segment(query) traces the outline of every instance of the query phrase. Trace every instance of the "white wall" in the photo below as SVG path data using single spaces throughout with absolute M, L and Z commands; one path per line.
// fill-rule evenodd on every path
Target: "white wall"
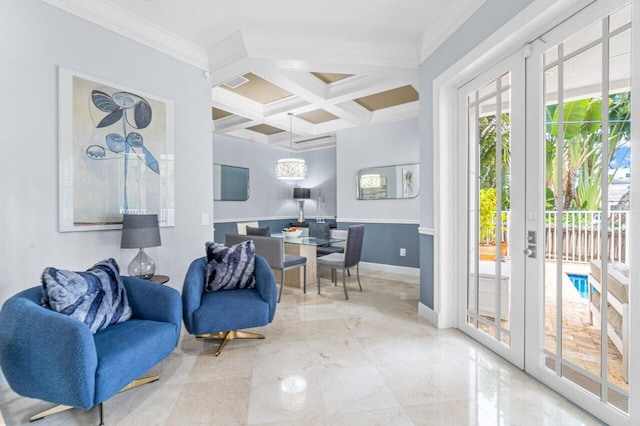
M 297 202 L 292 198 L 294 186 L 311 188 L 311 199 L 305 201 L 304 208 L 306 218 L 316 217 L 317 195 L 321 191 L 325 198 L 324 217 L 334 217 L 336 213 L 336 149 L 332 148 L 296 153 L 295 156 L 305 159 L 308 167 L 308 178 L 300 181 L 283 181 L 275 178 L 275 166 L 278 159 L 290 157 L 290 151 L 267 146 L 224 135 L 213 134 L 213 163 L 250 168 L 250 198 L 245 202 L 218 201 L 214 202 L 214 211 L 215 221 L 233 221 L 237 219 L 287 219 L 296 218 L 298 214 Z
M 341 131 L 337 135 L 337 177 L 338 221 L 354 222 L 371 220 L 376 222 L 403 223 L 418 223 L 420 215 L 420 197 L 433 198 L 429 188 L 420 188 L 420 195 L 412 199 L 386 200 L 356 200 L 356 177 L 359 170 L 363 168 L 390 165 L 418 163 L 420 159 L 420 150 L 418 132 L 418 118 L 397 122 Z M 420 174 L 424 173 L 425 167 L 430 168 L 430 164 L 420 166 Z
M 147 250 L 158 265 L 158 272 L 172 276 L 169 285 L 181 289 L 184 276 L 191 260 L 204 254 L 204 242 L 211 239 L 211 226 L 201 226 L 201 213 L 213 214 L 212 195 L 210 89 L 202 71 L 46 4 L 38 0 L 3 0 L 0 5 L 0 56 L 2 63 L 0 70 L 0 177 L 3 204 L 0 219 L 1 248 L 0 253 L 0 304 L 19 290 L 38 285 L 43 268 L 50 266 L 68 269 L 84 270 L 103 258 L 114 257 L 124 270 L 137 252 L 120 249 L 120 230 L 58 233 L 58 94 L 57 69 L 61 66 L 175 101 L 175 228 L 161 228 L 162 246 Z

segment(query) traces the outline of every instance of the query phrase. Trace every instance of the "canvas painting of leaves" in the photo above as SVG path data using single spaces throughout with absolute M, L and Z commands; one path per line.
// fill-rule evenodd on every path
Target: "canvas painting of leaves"
M 60 183 L 60 231 L 74 231 L 121 228 L 123 214 L 158 214 L 160 226 L 174 226 L 174 170 L 173 103 L 161 98 L 61 68 L 60 73 Z

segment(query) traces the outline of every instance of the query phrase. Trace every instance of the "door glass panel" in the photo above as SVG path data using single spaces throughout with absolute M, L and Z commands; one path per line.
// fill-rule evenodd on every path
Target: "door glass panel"
M 601 39 L 602 33 L 602 26 L 601 22 L 596 22 L 568 39 L 563 43 L 564 55 L 567 56 L 585 46 L 597 40 Z
M 510 114 L 510 74 L 508 71 L 489 83 L 478 88 L 476 97 L 467 97 L 469 148 L 469 272 L 467 294 L 467 316 L 468 322 L 475 325 L 478 329 L 507 346 L 511 345 L 510 330 L 511 317 L 510 304 L 510 265 L 508 248 L 509 238 L 510 179 L 510 141 L 511 137 Z M 481 103 L 474 102 L 477 98 Z
M 611 33 L 627 24 L 631 23 L 631 13 L 632 11 L 630 3 L 629 5 L 622 8 L 615 13 L 611 14 L 610 18 L 609 29 Z
M 545 140 L 546 147 L 545 176 L 546 205 L 544 242 L 545 252 L 544 284 L 545 367 L 624 412 L 628 412 L 628 273 L 628 225 L 630 178 L 630 53 L 631 41 L 630 28 L 611 37 L 612 27 L 602 35 L 609 22 L 621 29 L 630 20 L 630 6 L 611 16 L 596 22 L 545 53 L 545 65 L 556 59 L 555 65 L 544 68 Z

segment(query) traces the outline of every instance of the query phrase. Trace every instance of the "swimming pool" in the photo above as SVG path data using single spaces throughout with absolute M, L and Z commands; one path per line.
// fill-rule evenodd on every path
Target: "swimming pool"
M 576 289 L 580 295 L 580 297 L 587 300 L 589 296 L 588 279 L 587 275 L 575 274 L 567 274 L 573 285 Z

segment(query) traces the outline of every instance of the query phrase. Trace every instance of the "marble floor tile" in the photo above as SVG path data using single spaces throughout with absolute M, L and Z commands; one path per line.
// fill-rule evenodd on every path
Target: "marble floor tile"
M 502 424 L 595 425 L 599 423 L 588 414 L 456 329 L 437 330 L 418 315 L 419 277 L 362 269 L 360 277 L 364 292 L 359 291 L 354 271 L 347 282 L 350 299 L 345 301 L 342 287 L 331 284 L 328 271 L 323 271 L 322 294 L 318 295 L 315 286 L 304 295 L 301 289 L 286 287 L 272 324 L 247 331 L 264 334 L 265 340 L 232 340 L 218 358 L 214 354 L 220 342 L 197 339 L 183 329 L 179 345 L 173 353 L 148 373 L 161 375 L 160 381 L 113 396 L 105 405 L 106 425 L 296 425 L 487 425 Z M 0 387 L 0 418 L 9 426 L 27 424 L 29 416 L 52 406 L 46 402 L 20 397 L 5 385 Z M 94 408 L 90 410 L 76 409 L 48 417 L 38 422 L 38 426 L 98 424 L 98 411 Z

